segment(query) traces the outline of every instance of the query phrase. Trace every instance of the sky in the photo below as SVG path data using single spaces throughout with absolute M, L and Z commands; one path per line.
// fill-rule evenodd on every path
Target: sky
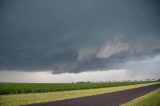
M 160 79 L 160 4 L 159 0 L 66 0 L 13 0 L 1 0 L 0 3 L 0 82 L 66 82 L 89 81 L 102 81 L 119 80 L 117 81 L 130 80 Z

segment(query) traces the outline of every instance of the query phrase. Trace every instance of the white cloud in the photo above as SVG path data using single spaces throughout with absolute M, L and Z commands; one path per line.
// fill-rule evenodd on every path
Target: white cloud
M 129 49 L 129 45 L 126 43 L 120 42 L 116 42 L 115 41 L 111 42 L 106 43 L 106 45 L 99 49 L 101 50 L 97 53 L 96 57 L 99 58 L 108 58 L 113 55 L 116 54 L 120 53 L 121 52 L 127 51 Z
M 32 82 L 39 83 L 61 83 L 70 82 L 87 81 L 112 81 L 117 80 L 115 81 L 132 80 L 143 80 L 151 77 L 145 76 L 142 74 L 136 75 L 130 74 L 131 71 L 124 69 L 121 69 L 117 70 L 111 70 L 105 71 L 107 70 L 101 71 L 85 72 L 74 74 L 76 73 L 71 73 L 55 74 L 55 75 L 50 72 L 27 72 L 19 71 L 21 72 L 15 71 L 0 71 L 0 81 L 3 82 L 29 82 L 34 83 Z M 148 74 L 150 74 L 150 71 L 148 71 Z

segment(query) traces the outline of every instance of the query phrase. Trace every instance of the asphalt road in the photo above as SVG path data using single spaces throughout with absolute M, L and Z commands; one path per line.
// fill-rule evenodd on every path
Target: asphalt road
M 125 103 L 138 97 L 146 94 L 156 89 L 160 88 L 160 84 L 156 84 L 154 85 L 143 87 L 127 90 L 121 91 L 110 93 L 103 94 L 92 96 L 83 97 L 71 99 L 55 101 L 43 103 L 39 103 L 27 105 L 23 105 L 26 106 L 119 106 L 121 104 Z

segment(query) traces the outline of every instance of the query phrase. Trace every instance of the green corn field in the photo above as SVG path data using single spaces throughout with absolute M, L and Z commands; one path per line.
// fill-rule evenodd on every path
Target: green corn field
M 132 82 L 110 82 L 94 83 L 86 82 L 85 84 L 84 82 L 78 83 L 0 83 L 0 95 L 7 94 L 12 94 L 27 93 L 31 93 L 48 92 L 65 91 L 72 90 L 90 89 L 99 88 L 113 87 L 120 86 L 130 85 L 146 83 L 152 82 L 156 82 L 154 81 L 136 81 Z

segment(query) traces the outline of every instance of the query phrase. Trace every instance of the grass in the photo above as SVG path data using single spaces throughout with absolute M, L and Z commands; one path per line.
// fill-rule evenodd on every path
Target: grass
M 123 106 L 160 106 L 160 89 L 159 89 L 157 90 L 156 90 L 150 93 L 140 97 L 134 100 L 122 105 Z
M 158 83 L 160 82 L 157 82 L 153 83 L 149 83 L 133 85 L 123 86 L 115 87 L 103 88 L 95 89 L 79 90 L 64 91 L 58 92 L 54 92 L 38 93 L 22 94 L 14 94 L 4 95 L 0 95 L 0 106 L 14 106 L 22 104 L 41 103 L 39 102 L 43 102 L 54 101 L 58 100 L 74 98 L 78 97 L 89 96 L 100 94 L 113 92 L 136 88 L 144 86 L 146 86 Z
M 54 83 L 46 83 L 48 84 L 44 83 L 0 83 L 0 95 L 7 94 L 11 94 L 28 93 L 32 93 L 49 92 L 64 91 L 75 90 L 88 89 L 99 88 L 112 87 L 128 85 L 140 84 L 144 83 L 148 83 L 150 81 L 146 82 L 148 81 L 138 81 L 134 82 L 114 82 L 98 83 L 56 83 L 58 84 Z

